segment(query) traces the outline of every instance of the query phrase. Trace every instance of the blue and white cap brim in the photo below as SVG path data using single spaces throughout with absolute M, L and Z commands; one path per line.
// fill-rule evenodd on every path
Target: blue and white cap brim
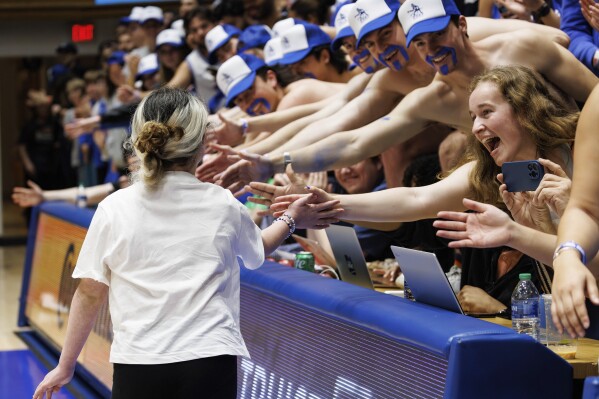
M 209 53 L 208 56 L 208 60 L 210 64 L 214 64 L 218 61 L 216 53 L 218 49 L 224 46 L 233 36 L 231 35 L 226 38 L 218 43 L 216 45 Z
M 211 30 L 207 34 L 205 39 L 206 45 L 209 51 L 208 58 L 209 63 L 214 64 L 217 62 L 217 58 L 216 54 L 217 50 L 225 45 L 232 38 L 241 34 L 241 30 L 231 25 L 224 24 L 216 26 Z M 211 39 L 218 39 L 217 44 L 210 43 Z
M 256 77 L 256 72 L 252 72 L 244 78 L 238 83 L 234 85 L 232 89 L 227 93 L 226 100 L 226 106 L 231 107 L 235 98 L 240 94 L 250 88 L 254 82 Z
M 337 51 L 341 45 L 342 39 L 354 35 L 354 33 L 350 26 L 348 25 L 349 26 L 345 27 L 338 32 L 331 44 L 331 48 L 333 51 Z
M 159 71 L 159 67 L 155 68 L 154 68 L 141 71 L 136 74 L 136 80 L 138 80 L 147 75 L 151 75 L 156 73 Z
M 442 17 L 433 18 L 428 20 L 422 21 L 412 26 L 409 32 L 406 37 L 406 45 L 409 46 L 412 40 L 418 35 L 428 33 L 437 32 L 442 30 L 446 28 L 450 21 L 452 15 L 440 16 Z
M 285 53 L 282 58 L 278 60 L 278 64 L 283 65 L 287 65 L 294 64 L 302 60 L 309 55 L 312 50 L 313 49 L 309 47 L 309 48 L 288 53 Z
M 238 54 L 225 61 L 219 68 L 217 72 L 216 79 L 217 86 L 225 95 L 228 107 L 239 94 L 250 88 L 254 81 L 258 70 L 266 65 L 262 59 L 248 54 Z

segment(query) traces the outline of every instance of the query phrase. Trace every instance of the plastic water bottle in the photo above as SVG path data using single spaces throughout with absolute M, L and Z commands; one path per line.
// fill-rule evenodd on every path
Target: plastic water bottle
M 78 187 L 77 195 L 76 200 L 76 205 L 80 208 L 85 208 L 87 205 L 87 198 L 84 185 L 80 184 Z
M 513 292 L 511 299 L 512 321 L 512 326 L 515 331 L 519 333 L 527 334 L 539 341 L 539 295 L 538 291 L 532 282 L 530 273 L 521 273 L 519 276 L 520 280 Z

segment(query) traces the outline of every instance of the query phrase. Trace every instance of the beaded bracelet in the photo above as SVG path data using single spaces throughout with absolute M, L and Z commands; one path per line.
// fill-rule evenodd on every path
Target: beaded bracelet
M 580 255 L 581 259 L 581 262 L 586 265 L 587 261 L 586 254 L 582 246 L 577 243 L 573 241 L 566 241 L 558 246 L 554 253 L 553 257 L 554 261 L 563 251 L 572 249 L 578 251 Z
M 294 219 L 289 215 L 285 213 L 279 217 L 274 220 L 273 223 L 278 221 L 282 221 L 286 223 L 289 229 L 289 234 L 285 237 L 287 238 L 289 237 L 295 232 L 296 226 Z

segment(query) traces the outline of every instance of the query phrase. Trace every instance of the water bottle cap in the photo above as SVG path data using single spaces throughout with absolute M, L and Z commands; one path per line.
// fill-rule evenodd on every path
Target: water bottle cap
M 531 274 L 529 273 L 520 273 L 519 275 L 519 279 L 522 280 L 531 280 Z

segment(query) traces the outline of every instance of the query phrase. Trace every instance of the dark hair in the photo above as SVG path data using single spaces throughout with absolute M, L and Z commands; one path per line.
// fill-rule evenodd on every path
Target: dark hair
M 435 183 L 439 180 L 437 176 L 441 169 L 438 154 L 434 152 L 433 154 L 423 155 L 416 158 L 409 164 L 404 173 L 403 182 L 403 187 L 419 187 L 429 185 Z
M 218 21 L 213 12 L 212 9 L 206 6 L 199 6 L 194 8 L 188 13 L 186 15 L 184 19 L 184 28 L 187 33 L 192 19 L 197 18 L 209 21 L 210 22 L 215 23 Z
M 298 18 L 321 25 L 328 23 L 330 18 L 330 7 L 335 4 L 335 0 L 296 0 L 291 6 L 290 10 L 296 14 Z
M 215 0 L 212 4 L 212 10 L 215 18 L 219 20 L 226 16 L 230 16 L 237 17 L 244 15 L 244 4 L 243 0 Z
M 267 73 L 268 71 L 272 71 L 276 75 L 277 81 L 281 87 L 285 88 L 290 84 L 301 79 L 301 77 L 297 76 L 289 67 L 283 66 L 274 66 L 272 67 L 266 66 L 260 68 L 256 71 L 256 75 L 266 81 Z
M 329 44 L 319 46 L 315 47 L 310 53 L 310 55 L 314 55 L 318 61 L 320 58 L 322 51 L 327 51 L 330 55 L 330 63 L 336 70 L 340 74 L 341 74 L 347 71 L 349 67 L 349 64 L 346 57 L 344 53 L 339 51 L 331 52 Z

